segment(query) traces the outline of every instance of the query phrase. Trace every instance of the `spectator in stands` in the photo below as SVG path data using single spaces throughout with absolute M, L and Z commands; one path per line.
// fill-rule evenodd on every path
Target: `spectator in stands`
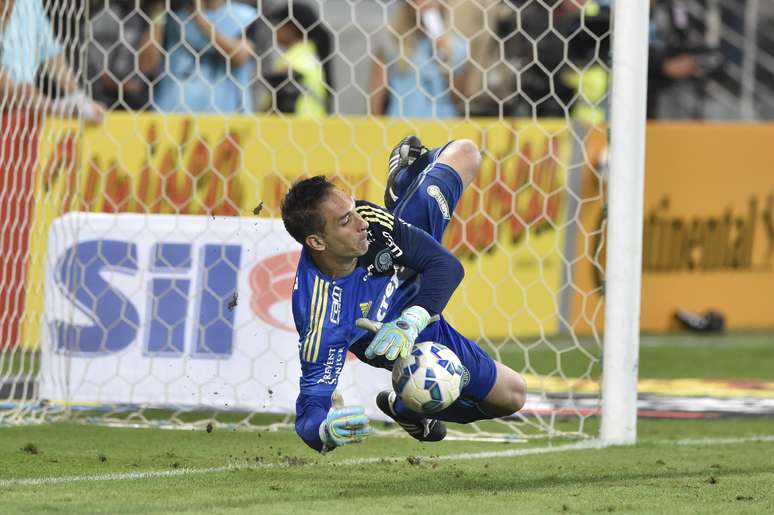
M 172 14 L 165 11 L 165 1 L 157 3 L 153 11 L 151 37 L 140 53 L 140 68 L 145 73 L 159 73 L 160 78 L 152 93 L 152 104 L 158 111 L 174 112 L 244 113 L 253 111 L 250 87 L 255 71 L 255 51 L 249 29 L 259 13 L 254 7 L 228 0 L 186 0 Z
M 590 0 L 581 5 L 565 0 L 566 7 L 555 21 L 558 32 L 567 43 L 567 50 L 561 61 L 561 72 L 555 76 L 563 89 L 568 92 L 568 96 L 562 98 L 562 103 L 568 108 L 572 118 L 588 125 L 597 125 L 605 122 L 607 115 L 607 99 L 610 63 L 610 9 L 608 0 Z
M 704 46 L 704 30 L 692 24 L 685 3 L 681 0 L 651 0 L 647 114 L 649 119 L 659 117 L 660 107 L 674 87 L 687 86 L 689 91 L 683 97 L 697 103 L 706 76 L 722 66 L 723 58 L 719 51 Z M 665 109 L 673 117 L 677 109 Z M 694 112 L 691 117 L 701 117 L 702 113 Z M 683 111 L 685 102 L 678 99 Z
M 375 59 L 372 65 L 369 102 L 371 114 L 378 115 L 413 117 L 451 117 L 460 115 L 463 72 L 467 56 L 466 43 L 449 29 L 446 10 L 443 3 L 438 0 L 410 0 L 401 3 L 398 12 L 375 46 Z
M 515 14 L 511 2 L 504 2 L 500 0 L 449 0 L 448 5 L 451 13 L 450 27 L 469 43 L 470 55 L 461 78 L 461 87 L 466 106 L 465 113 L 471 116 L 496 116 L 505 115 L 507 111 L 506 105 L 517 89 L 516 74 L 506 63 L 505 57 L 501 49 L 501 39 L 496 29 L 502 18 Z
M 267 107 L 273 112 L 291 113 L 302 116 L 321 116 L 331 111 L 333 86 L 332 79 L 332 37 L 330 31 L 323 24 L 314 8 L 300 2 L 290 2 L 271 11 L 267 16 L 274 27 L 277 45 L 281 48 L 281 52 L 268 73 L 264 76 L 271 94 L 267 97 L 271 105 Z
M 599 123 L 605 119 L 604 97 L 607 91 L 607 64 L 609 49 L 609 9 L 596 1 L 552 0 L 548 2 L 536 2 L 529 0 L 512 0 L 497 7 L 495 20 L 491 22 L 499 40 L 503 42 L 503 59 L 509 66 L 493 68 L 488 83 L 501 84 L 502 95 L 510 91 L 510 96 L 505 96 L 502 111 L 505 116 L 566 117 L 569 113 L 573 118 L 590 123 Z
M 149 95 L 149 81 L 152 77 L 145 76 L 136 65 L 136 58 L 140 49 L 147 43 L 150 33 L 150 24 L 147 22 L 153 0 L 144 0 L 138 4 L 113 0 L 106 0 L 88 22 L 90 38 L 87 43 L 87 79 L 91 84 L 91 90 L 94 98 L 104 103 L 111 109 L 144 110 L 147 106 Z
M 33 110 L 54 116 L 79 117 L 91 123 L 101 123 L 104 117 L 104 106 L 86 97 L 63 53 L 61 44 L 55 39 L 50 22 L 39 0 L 0 0 L 0 104 L 3 110 Z M 44 69 L 56 82 L 64 96 L 54 99 L 43 93 L 36 83 L 36 79 Z

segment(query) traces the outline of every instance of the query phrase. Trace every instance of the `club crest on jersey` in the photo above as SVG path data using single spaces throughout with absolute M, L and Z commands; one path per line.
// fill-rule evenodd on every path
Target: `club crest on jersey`
M 377 273 L 383 273 L 388 271 L 392 268 L 393 264 L 393 259 L 391 254 L 388 249 L 383 249 L 376 254 L 374 261 L 374 268 Z
M 341 286 L 334 286 L 331 294 L 332 302 L 330 317 L 331 323 L 338 324 L 340 319 L 342 290 Z
M 364 303 L 360 303 L 359 306 L 361 311 L 362 317 L 367 317 L 369 312 L 372 305 L 372 301 L 369 301 Z
M 449 208 L 448 203 L 440 189 L 437 185 L 429 185 L 426 190 L 428 195 L 432 197 L 436 201 L 444 219 L 449 220 L 450 218 L 450 212 Z

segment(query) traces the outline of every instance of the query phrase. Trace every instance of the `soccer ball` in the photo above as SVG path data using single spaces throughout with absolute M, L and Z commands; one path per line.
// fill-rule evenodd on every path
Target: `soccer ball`
M 414 344 L 410 354 L 407 358 L 398 358 L 395 362 L 392 372 L 392 382 L 394 390 L 408 408 L 419 413 L 433 413 L 449 407 L 459 396 L 463 383 L 463 377 L 466 371 L 456 354 L 450 349 L 438 343 L 428 341 Z

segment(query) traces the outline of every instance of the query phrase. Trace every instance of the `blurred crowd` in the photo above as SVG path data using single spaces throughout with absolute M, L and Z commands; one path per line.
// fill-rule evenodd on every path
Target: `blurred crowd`
M 446 0 L 370 1 L 372 11 L 381 14 L 383 23 L 357 22 L 343 30 L 361 30 L 367 43 L 360 49 L 349 49 L 320 14 L 320 1 L 190 0 L 92 0 L 79 12 L 69 8 L 64 0 L 0 0 L 0 86 L 1 98 L 29 98 L 52 114 L 72 113 L 97 122 L 106 110 L 217 113 L 275 112 L 309 117 L 350 111 L 337 93 L 343 89 L 363 92 L 363 114 L 408 117 L 504 116 L 571 117 L 591 124 L 607 119 L 610 64 L 610 0 Z M 701 96 L 706 78 L 720 72 L 732 56 L 707 42 L 707 28 L 690 16 L 683 0 L 651 1 L 648 116 L 657 118 L 676 83 Z M 362 56 L 355 62 L 340 59 L 347 52 Z M 4 100 L 3 109 L 15 107 L 10 100 Z M 368 67 L 364 75 L 353 70 Z

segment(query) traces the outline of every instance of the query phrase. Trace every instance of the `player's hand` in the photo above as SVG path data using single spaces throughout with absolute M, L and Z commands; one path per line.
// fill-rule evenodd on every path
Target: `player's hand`
M 364 413 L 364 408 L 360 406 L 347 406 L 349 407 L 334 408 L 330 410 L 326 418 L 320 425 L 319 433 L 326 450 L 330 450 L 336 447 L 343 445 L 360 442 L 372 432 L 369 419 Z
M 365 351 L 366 357 L 370 359 L 382 355 L 391 362 L 399 357 L 407 357 L 419 333 L 427 326 L 431 317 L 425 309 L 419 306 L 413 306 L 403 311 L 399 318 L 391 322 L 382 324 L 363 318 L 357 320 L 356 325 L 361 328 L 377 333 Z

